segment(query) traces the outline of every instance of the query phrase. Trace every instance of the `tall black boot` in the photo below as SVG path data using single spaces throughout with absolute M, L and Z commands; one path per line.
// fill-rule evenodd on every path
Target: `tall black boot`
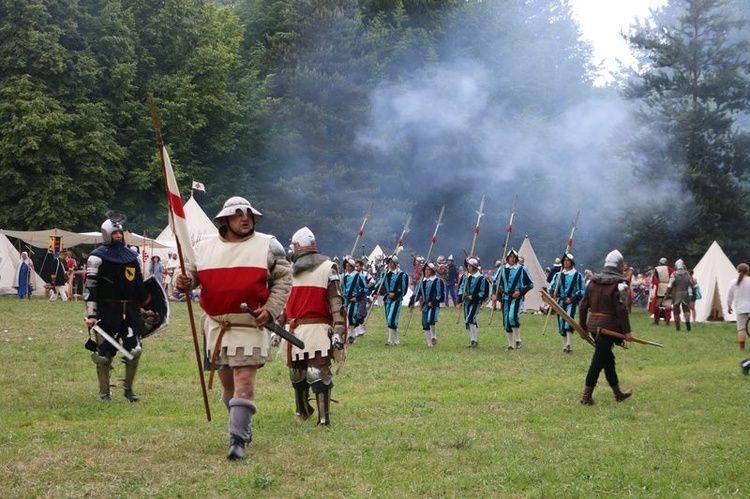
M 123 382 L 124 396 L 131 402 L 135 402 L 139 401 L 139 397 L 132 389 L 140 358 L 141 350 L 131 351 L 134 356 L 132 360 L 123 359 L 125 366 L 125 377 Z

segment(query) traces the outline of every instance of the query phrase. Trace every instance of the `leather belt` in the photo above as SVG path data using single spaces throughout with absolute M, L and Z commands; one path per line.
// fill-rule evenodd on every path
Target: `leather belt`
M 220 331 L 213 349 L 212 351 L 209 376 L 208 387 L 210 390 L 212 387 L 213 377 L 215 370 L 215 366 L 217 357 L 222 345 L 222 340 L 224 335 L 227 330 L 233 327 L 256 328 L 256 325 L 242 324 L 238 324 L 225 321 L 220 323 Z

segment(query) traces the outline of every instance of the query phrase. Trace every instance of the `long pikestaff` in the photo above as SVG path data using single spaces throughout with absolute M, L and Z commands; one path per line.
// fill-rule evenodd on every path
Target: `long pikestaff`
M 370 217 L 370 213 L 373 205 L 371 202 L 365 214 L 360 228 L 357 233 L 357 234 L 352 250 L 349 254 L 353 257 L 357 248 L 359 241 L 361 237 L 364 233 L 364 228 Z
M 425 263 L 429 263 L 434 245 L 437 239 L 437 235 L 439 228 L 442 224 L 443 214 L 444 216 L 445 205 L 442 205 L 439 216 L 436 222 L 436 226 L 430 241 L 430 245 L 425 259 Z M 419 295 L 421 291 L 421 284 L 423 280 L 424 273 L 424 269 L 421 270 L 420 276 L 415 285 L 415 289 L 412 301 L 415 305 L 419 299 Z M 410 313 L 404 333 L 408 332 L 409 326 L 410 325 L 413 313 L 413 307 L 410 307 Z
M 513 228 L 513 223 L 516 211 L 518 197 L 517 193 L 514 198 L 505 240 L 501 257 L 501 268 L 505 263 L 506 255 L 509 242 Z M 501 281 L 498 277 L 497 283 L 493 283 L 494 289 L 494 294 L 497 296 L 499 293 L 499 286 Z M 495 304 L 493 304 L 490 314 L 489 325 L 492 325 L 492 321 L 495 308 Z
M 580 210 L 578 210 L 572 227 L 571 232 L 566 244 L 565 254 L 569 253 L 573 246 L 573 237 L 577 229 L 578 219 L 579 221 Z M 557 293 L 559 289 L 561 281 L 562 280 L 561 275 L 558 276 L 555 287 L 551 295 L 557 300 Z M 544 325 L 542 334 L 546 336 L 546 330 L 548 323 L 552 310 L 551 306 L 547 311 Z M 562 265 L 558 271 L 559 274 L 563 271 Z
M 369 306 L 367 310 L 367 314 L 362 325 L 366 324 L 370 317 L 372 308 L 380 295 L 380 291 L 383 285 L 384 279 L 385 274 L 386 276 L 386 269 L 385 265 L 381 271 L 382 279 L 379 279 L 379 285 L 376 291 L 372 301 Z M 410 227 L 411 215 L 408 215 L 406 222 L 400 236 L 397 241 L 394 251 L 386 256 L 397 255 L 403 245 L 403 241 L 405 234 L 410 231 Z
M 163 139 L 161 133 L 161 129 L 162 123 L 159 117 L 154 99 L 151 96 L 150 103 L 151 115 L 155 131 L 158 148 L 162 165 L 162 169 L 167 193 L 167 198 L 169 209 L 169 215 L 173 228 L 175 228 L 175 223 L 171 195 L 169 185 L 167 170 L 166 154 Z M 211 414 L 203 371 L 201 355 L 200 350 L 192 307 L 192 301 L 189 296 L 186 302 L 191 329 L 195 354 L 201 386 L 202 394 L 207 421 L 211 422 Z M 178 238 L 177 231 L 173 230 L 175 237 L 177 251 L 180 263 L 181 273 L 186 274 L 185 262 L 180 239 Z M 190 240 L 181 242 L 190 245 Z M 181 200 L 175 200 L 175 202 L 179 201 L 180 208 L 181 210 Z
M 483 195 L 481 199 L 479 209 L 476 213 L 478 214 L 476 225 L 475 225 L 473 238 L 470 252 L 467 256 L 467 259 L 472 256 L 475 256 L 474 253 L 479 232 L 481 219 L 484 215 L 483 209 L 485 200 L 485 195 Z M 463 288 L 461 295 L 463 297 L 465 297 L 468 284 L 468 269 L 465 269 L 464 275 Z M 460 320 L 460 316 L 458 314 L 456 324 L 458 324 Z

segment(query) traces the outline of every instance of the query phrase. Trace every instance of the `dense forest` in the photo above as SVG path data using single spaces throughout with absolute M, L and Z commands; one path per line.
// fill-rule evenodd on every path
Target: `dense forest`
M 565 250 L 576 214 L 580 212 L 573 250 L 580 265 L 597 269 L 607 251 L 617 246 L 636 267 L 648 266 L 662 256 L 694 264 L 716 239 L 734 262 L 750 257 L 750 235 L 744 231 L 750 185 L 750 50 L 750 4 L 744 0 L 670 0 L 647 21 L 635 20 L 625 36 L 639 62 L 612 74 L 606 87 L 594 84 L 599 68 L 581 34 L 566 0 L 0 0 L 0 228 L 26 230 L 54 227 L 80 231 L 97 230 L 109 208 L 125 211 L 129 230 L 154 236 L 167 224 L 166 195 L 149 108 L 152 95 L 162 117 L 164 137 L 185 199 L 194 180 L 206 184 L 206 193 L 195 192 L 197 201 L 211 217 L 229 196 L 242 195 L 265 215 L 258 230 L 275 234 L 284 245 L 296 229 L 306 225 L 316 233 L 321 252 L 334 256 L 349 252 L 367 210 L 372 214 L 360 243 L 367 252 L 377 243 L 391 252 L 408 215 L 413 216 L 404 251 L 426 253 L 441 205 L 447 206 L 434 253 L 460 255 L 471 246 L 480 198 L 487 197 L 476 251 L 488 267 L 501 253 L 514 195 L 519 197 L 510 245 L 518 248 L 527 234 L 544 266 Z

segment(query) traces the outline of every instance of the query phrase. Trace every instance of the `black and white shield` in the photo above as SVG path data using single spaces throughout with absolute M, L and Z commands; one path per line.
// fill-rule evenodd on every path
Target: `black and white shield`
M 169 304 L 165 290 L 159 282 L 152 276 L 145 280 L 144 283 L 151 297 L 149 303 L 141 308 L 141 314 L 144 324 L 143 332 L 140 338 L 146 338 L 167 326 L 169 322 Z

